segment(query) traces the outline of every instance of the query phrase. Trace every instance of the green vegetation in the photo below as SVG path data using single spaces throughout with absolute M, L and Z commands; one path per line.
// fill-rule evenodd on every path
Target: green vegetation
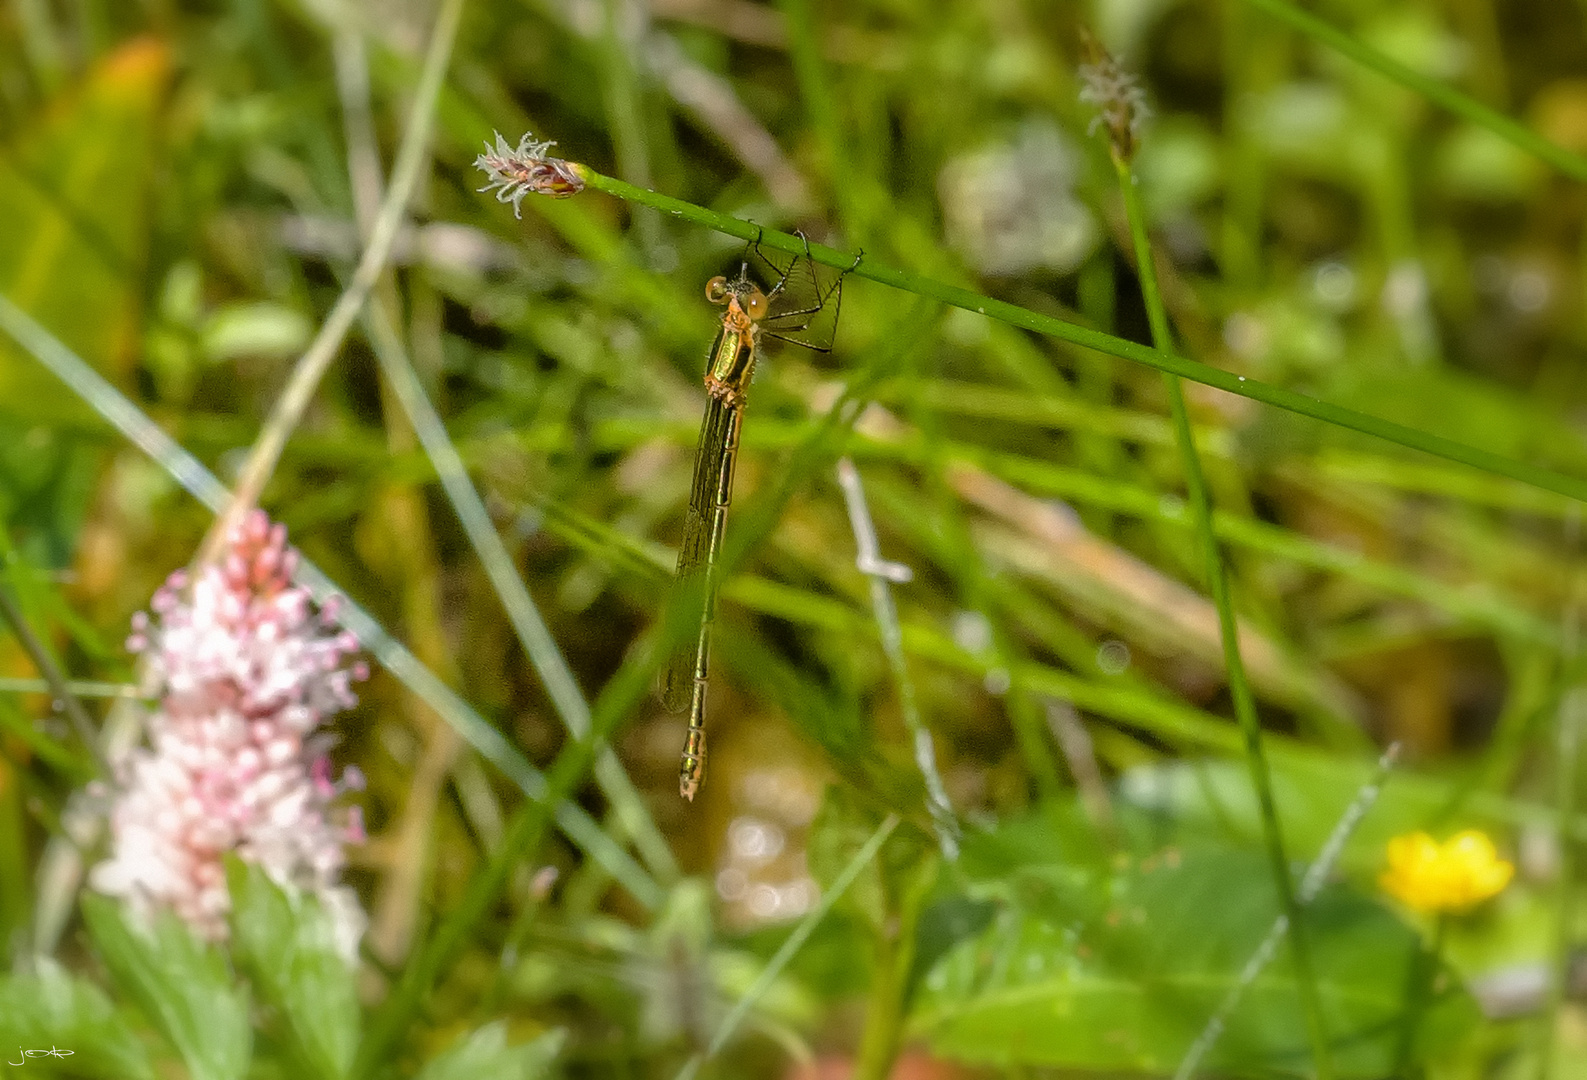
M 1587 313 L 1587 8 L 1566 4 L 988 3 L 242 0 L 208 6 L 19 0 L 0 11 L 0 760 L 0 1040 L 36 1072 L 101 1077 L 1098 1077 L 1565 1078 L 1587 1071 L 1587 991 L 1578 979 L 1582 638 Z M 83 882 L 106 854 L 105 797 L 150 705 L 150 665 L 124 648 L 130 622 L 172 572 L 214 555 L 254 502 L 285 527 L 307 561 L 296 578 L 359 637 L 372 674 L 336 721 L 335 772 L 357 765 L 367 833 L 344 874 L 370 917 L 355 971 L 338 952 L 337 914 L 233 857 L 221 945 L 165 914 L 147 924 Z M 711 646 L 707 779 L 692 804 L 676 795 L 685 721 L 656 700 L 657 672 L 695 629 L 688 603 L 668 601 L 704 399 L 700 366 L 722 312 L 704 294 L 750 242 L 847 272 L 832 353 L 766 343 L 745 415 Z M 480 192 L 498 135 L 556 140 L 540 193 Z

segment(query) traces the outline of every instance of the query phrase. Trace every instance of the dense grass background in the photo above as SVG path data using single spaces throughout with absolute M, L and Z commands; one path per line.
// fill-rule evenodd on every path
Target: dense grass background
M 497 1018 L 510 1045 L 562 1029 L 510 1067 L 578 1076 L 1096 1076 L 1171 1075 L 1232 987 L 1246 987 L 1206 1065 L 1210 1075 L 1570 1076 L 1587 1067 L 1587 1016 L 1574 996 L 1582 591 L 1579 478 L 1586 470 L 1583 269 L 1587 123 L 1587 8 L 1538 2 L 1324 3 L 1315 13 L 1353 45 L 1446 89 L 1444 107 L 1274 16 L 1279 0 L 1072 4 L 696 0 L 466 3 L 436 98 L 419 73 L 444 6 L 427 1 L 10 2 L 0 22 L 0 540 L 5 590 L 69 675 L 94 684 L 130 684 L 127 620 L 197 549 L 215 515 L 124 431 L 142 417 L 230 485 L 356 263 L 413 117 L 434 117 L 389 266 L 290 435 L 260 502 L 317 566 L 447 688 L 364 633 L 377 662 L 337 754 L 370 776 L 354 877 L 372 917 L 360 979 L 363 1068 L 405 1072 Z M 792 231 L 903 273 L 903 290 L 851 275 L 832 354 L 769 349 L 749 403 L 715 635 L 708 782 L 692 806 L 675 795 L 683 726 L 650 693 L 703 396 L 698 377 L 715 318 L 703 282 L 734 265 L 740 240 L 600 191 L 511 209 L 482 194 L 473 158 L 494 132 L 557 139 L 555 153 L 718 214 Z M 1084 26 L 1137 73 L 1153 112 L 1132 167 L 1178 352 L 1190 359 L 1486 451 L 1486 471 L 1186 381 L 1278 816 L 1258 812 L 1164 379 L 1147 367 L 926 298 L 928 278 L 1132 342 L 1153 340 L 1118 177 L 1078 90 Z M 71 797 L 98 769 L 8 623 L 0 650 L 0 934 L 19 973 L 63 923 L 57 958 L 108 993 L 141 1057 L 220 1077 L 297 1069 L 271 1025 L 293 1008 L 256 987 L 254 1058 L 197 1059 L 127 986 L 112 930 L 46 873 Z M 1486 828 L 1519 868 L 1504 895 L 1440 927 L 1383 899 L 1375 883 L 1390 835 Z M 1303 919 L 1313 972 L 1298 980 L 1286 949 L 1252 982 L 1240 975 L 1280 908 L 1263 846 L 1279 835 L 1299 878 L 1354 800 L 1366 811 Z M 846 453 L 858 467 L 884 556 L 914 570 L 894 587 L 908 691 L 889 662 L 833 465 Z M 931 735 L 953 822 L 930 812 L 904 704 L 909 694 Z M 123 414 L 61 378 L 63 344 L 136 407 Z M 0 1039 L 68 1038 L 22 1024 L 21 982 L 3 987 Z M 273 985 L 243 948 L 204 977 Z M 70 1070 L 132 1076 L 128 1046 Z M 115 712 L 112 686 L 78 690 L 96 724 Z M 1397 741 L 1403 754 L 1369 807 L 1380 750 Z M 571 802 L 549 826 L 538 767 Z M 592 719 L 616 757 L 574 738 Z M 1325 1030 L 1323 1054 L 1308 1036 L 1308 997 Z

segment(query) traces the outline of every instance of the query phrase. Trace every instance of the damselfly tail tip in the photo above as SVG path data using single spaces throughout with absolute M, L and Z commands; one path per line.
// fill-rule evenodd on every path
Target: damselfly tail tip
M 692 802 L 699 787 L 699 779 L 692 777 L 683 777 L 680 781 L 680 795 L 686 800 Z

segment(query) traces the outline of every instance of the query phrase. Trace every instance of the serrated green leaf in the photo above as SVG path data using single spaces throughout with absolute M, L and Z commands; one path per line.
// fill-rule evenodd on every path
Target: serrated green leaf
M 144 1047 L 101 990 L 89 983 L 74 977 L 46 959 L 37 975 L 0 976 L 0 1059 L 9 1064 L 26 1063 L 30 1073 L 59 1073 L 112 1080 L 154 1080 L 155 1074 Z M 48 1056 L 21 1057 L 24 1051 L 51 1051 Z
M 994 834 L 968 838 L 964 868 L 972 876 L 991 872 L 971 887 L 1002 900 L 996 918 L 983 933 L 954 947 L 925 977 L 915 1026 L 940 1055 L 985 1064 L 1029 1064 L 1071 1068 L 1167 1071 L 1176 1065 L 1221 1004 L 1273 923 L 1278 909 L 1262 852 L 1208 844 L 1167 848 L 1146 859 L 1122 857 L 1108 864 L 1064 859 L 1071 847 L 1049 816 L 1039 819 L 1052 839 L 1043 851 L 1038 828 L 1014 827 L 1009 838 Z M 1367 1078 L 1390 1072 L 1406 1007 L 1409 967 L 1421 944 L 1416 934 L 1371 900 L 1340 888 L 1326 893 L 1307 909 L 1307 931 L 1337 1076 Z M 1301 997 L 1283 949 L 1247 987 L 1208 1063 L 1209 1068 L 1295 1070 L 1311 1056 Z M 1476 1020 L 1475 1006 L 1464 991 L 1447 980 L 1424 1015 L 1421 1046 L 1449 1045 Z M 1012 851 L 1026 860 L 1014 866 Z
M 360 1022 L 354 971 L 337 950 L 331 918 L 312 896 L 289 896 L 259 868 L 230 858 L 227 869 L 233 905 L 231 917 L 234 957 L 252 982 L 262 1002 L 274 1009 L 283 1020 L 289 1045 L 312 1075 L 329 1080 L 339 1080 L 349 1074 L 358 1045 Z
M 529 1042 L 509 1047 L 507 1043 L 507 1028 L 504 1021 L 496 1021 L 467 1035 L 426 1064 L 416 1080 L 477 1080 L 486 1076 L 494 1080 L 534 1080 L 551 1075 L 552 1065 L 564 1042 L 564 1033 L 560 1030 L 547 1033 Z
M 246 991 L 238 986 L 221 952 L 198 941 L 184 924 L 168 913 L 157 918 L 152 933 L 130 927 L 117 903 L 99 896 L 85 895 L 81 905 L 94 944 L 118 986 L 132 999 L 183 1058 L 194 1080 L 240 1080 L 248 1070 L 252 1050 Z

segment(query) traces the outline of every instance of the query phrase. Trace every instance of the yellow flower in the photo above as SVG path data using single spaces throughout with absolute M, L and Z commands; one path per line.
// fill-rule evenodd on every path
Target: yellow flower
M 1481 831 L 1468 830 L 1455 834 L 1441 845 L 1424 831 L 1394 837 L 1387 846 L 1388 866 L 1379 878 L 1381 888 L 1415 911 L 1435 913 L 1464 911 L 1504 890 L 1514 874 L 1514 865 L 1499 857 L 1491 840 Z

